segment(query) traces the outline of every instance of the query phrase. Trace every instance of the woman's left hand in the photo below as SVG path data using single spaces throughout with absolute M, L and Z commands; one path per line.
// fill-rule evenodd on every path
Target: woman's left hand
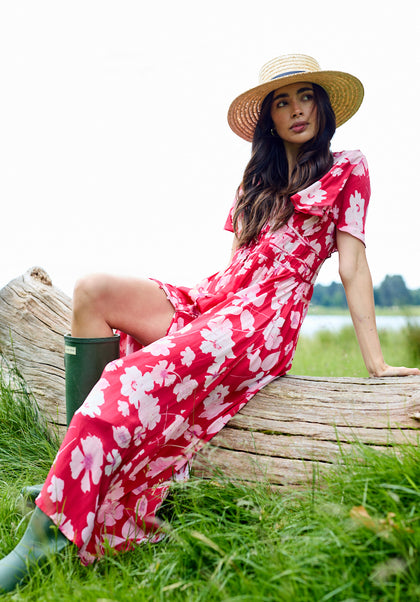
M 385 364 L 383 368 L 379 371 L 378 371 L 371 375 L 372 376 L 377 378 L 384 377 L 411 376 L 412 375 L 420 375 L 420 371 L 418 368 L 396 367 Z

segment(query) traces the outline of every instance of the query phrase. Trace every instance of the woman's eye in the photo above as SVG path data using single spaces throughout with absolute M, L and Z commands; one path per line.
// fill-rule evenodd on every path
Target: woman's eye
M 313 100 L 313 94 L 305 94 L 302 98 L 303 101 L 309 101 Z
M 283 107 L 287 105 L 287 102 L 284 100 L 282 100 L 277 103 L 277 107 L 279 108 Z

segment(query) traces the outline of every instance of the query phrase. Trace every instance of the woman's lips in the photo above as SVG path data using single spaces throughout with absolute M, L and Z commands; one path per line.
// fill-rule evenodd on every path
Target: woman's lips
M 290 129 L 297 133 L 299 133 L 305 130 L 308 125 L 308 123 L 306 122 L 298 122 L 294 124 L 293 124 Z

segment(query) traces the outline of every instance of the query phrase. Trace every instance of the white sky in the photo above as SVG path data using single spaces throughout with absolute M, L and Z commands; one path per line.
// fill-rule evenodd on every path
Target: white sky
M 70 295 L 78 276 L 94 271 L 151 276 L 175 283 L 190 285 L 226 265 L 232 238 L 222 228 L 249 154 L 251 146 L 233 134 L 226 123 L 226 112 L 233 98 L 255 84 L 261 64 L 282 53 L 301 52 L 315 56 L 323 68 L 347 71 L 358 76 L 365 85 L 365 100 L 357 116 L 339 129 L 333 141 L 333 150 L 359 148 L 368 156 L 373 190 L 367 228 L 367 250 L 375 285 L 387 274 L 402 273 L 409 287 L 420 288 L 419 249 L 420 204 L 417 191 L 420 78 L 420 3 L 409 0 L 298 1 L 244 0 L 201 2 L 194 0 L 67 0 L 0 0 L 0 197 L 1 201 L 0 288 L 35 264 L 44 267 L 57 285 Z M 329 260 L 320 273 L 320 283 L 338 280 L 336 260 Z

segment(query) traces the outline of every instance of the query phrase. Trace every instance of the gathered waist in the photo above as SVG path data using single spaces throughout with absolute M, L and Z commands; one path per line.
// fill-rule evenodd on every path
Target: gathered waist
M 302 246 L 299 253 L 291 253 L 289 249 L 270 244 L 259 247 L 257 250 L 249 255 L 246 261 L 254 263 L 261 263 L 261 257 L 265 258 L 262 263 L 266 265 L 270 266 L 268 277 L 273 278 L 282 278 L 290 276 L 298 280 L 312 285 L 315 281 L 320 268 L 325 259 L 317 255 L 311 248 Z

